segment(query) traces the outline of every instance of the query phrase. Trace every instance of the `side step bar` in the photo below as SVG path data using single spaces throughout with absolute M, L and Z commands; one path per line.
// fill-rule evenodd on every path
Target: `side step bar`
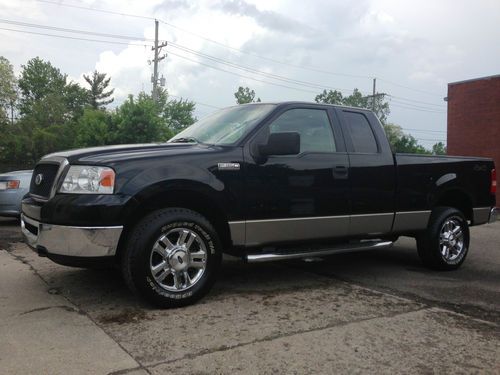
M 272 261 L 285 260 L 301 258 L 318 257 L 335 254 L 353 252 L 362 250 L 381 249 L 390 247 L 394 243 L 391 241 L 366 241 L 353 244 L 345 244 L 325 249 L 308 251 L 294 252 L 273 252 L 269 253 L 247 254 L 244 259 L 249 263 L 267 262 Z

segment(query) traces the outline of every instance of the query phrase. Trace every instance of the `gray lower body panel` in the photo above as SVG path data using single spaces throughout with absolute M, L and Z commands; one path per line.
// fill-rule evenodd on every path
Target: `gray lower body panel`
M 492 208 L 490 207 L 482 207 L 478 208 L 473 208 L 473 225 L 478 225 L 487 223 L 489 221 L 491 214 L 490 215 Z
M 229 223 L 233 242 L 233 244 L 237 245 L 256 246 L 268 243 L 313 239 L 319 239 L 333 237 L 344 236 L 348 234 L 349 226 L 349 216 L 334 216 L 330 217 L 309 217 L 280 219 L 258 220 L 241 221 Z
M 431 210 L 426 210 L 422 211 L 396 212 L 395 216 L 393 228 L 393 232 L 401 233 L 402 232 L 415 231 L 422 230 L 427 228 L 431 213 Z
M 351 215 L 320 217 L 310 217 L 237 221 L 229 222 L 230 230 L 233 244 L 237 246 L 259 246 L 267 244 L 311 239 L 313 240 L 348 236 L 365 235 L 374 238 L 393 233 L 398 233 L 422 230 L 426 228 L 431 214 L 430 210 L 421 211 L 380 213 L 359 215 Z

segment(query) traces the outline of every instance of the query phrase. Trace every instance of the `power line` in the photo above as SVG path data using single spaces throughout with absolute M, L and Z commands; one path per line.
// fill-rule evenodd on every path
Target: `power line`
M 129 40 L 137 40 L 147 42 L 154 42 L 154 39 L 150 39 L 141 37 L 120 35 L 116 34 L 103 33 L 85 30 L 79 29 L 74 29 L 58 27 L 18 21 L 9 20 L 0 18 L 0 23 L 5 23 L 14 25 L 19 26 L 45 29 L 49 30 L 65 32 L 70 33 L 74 33 L 104 37 L 120 39 Z
M 444 114 L 447 112 L 445 111 L 439 111 L 427 109 L 424 109 L 416 107 L 406 106 L 404 105 L 391 103 L 391 106 L 398 108 L 402 108 L 416 111 L 432 113 L 439 114 Z
M 217 67 L 194 60 L 187 57 L 176 54 L 177 53 L 170 52 L 170 54 L 197 64 L 202 65 L 217 70 L 244 78 L 276 86 L 301 91 L 316 94 L 318 92 L 280 84 L 259 79 L 243 75 Z M 138 46 L 143 47 L 146 45 L 113 41 L 109 41 L 85 38 L 73 37 L 65 35 L 60 35 L 36 32 L 32 31 L 20 30 L 0 27 L 0 30 L 3 30 L 17 32 L 44 36 L 61 38 L 75 40 L 113 44 Z M 416 107 L 410 107 L 397 104 L 390 104 L 396 107 L 417 111 L 433 113 L 447 113 L 444 111 L 429 110 Z
M 307 87 L 323 89 L 327 88 L 342 91 L 348 89 L 341 89 L 322 86 L 318 84 L 294 79 L 258 70 L 251 67 L 241 65 L 203 53 L 175 43 L 171 43 L 175 49 L 177 48 L 184 52 L 194 54 L 231 67 L 237 69 L 256 74 L 262 75 L 268 78 L 288 83 Z M 127 39 L 140 39 L 136 37 L 120 35 L 65 28 L 0 19 L 0 22 L 22 26 L 40 28 L 64 32 L 85 34 L 112 38 Z M 445 111 L 438 111 L 437 108 L 431 108 L 410 103 L 407 101 L 430 105 L 439 106 L 432 103 L 415 100 L 392 95 L 387 96 L 394 98 L 395 102 L 400 104 L 393 104 L 395 107 L 432 113 L 445 113 Z M 2 30 L 54 37 L 95 42 L 128 45 L 144 46 L 146 45 L 131 43 L 122 43 L 114 41 L 107 41 L 94 39 L 73 37 L 64 35 L 42 33 L 6 28 L 0 28 Z M 222 69 L 214 66 L 190 59 L 184 56 L 172 53 L 174 55 L 193 62 L 202 65 L 228 73 L 261 82 L 281 87 L 318 94 L 310 90 L 305 90 L 294 87 L 283 85 L 246 76 Z M 151 39 L 144 39 L 145 42 Z
M 142 19 L 154 20 L 154 18 L 149 16 L 136 15 L 114 11 L 105 10 L 103 9 L 99 9 L 88 7 L 78 5 L 68 4 L 62 3 L 61 1 L 39 0 L 35 0 L 39 2 L 55 5 L 58 6 L 62 6 L 74 8 L 78 9 L 91 11 L 104 13 L 113 15 L 117 15 L 130 17 Z
M 444 108 L 446 107 L 446 105 L 430 103 L 430 102 L 421 101 L 413 99 L 409 99 L 404 97 L 397 96 L 388 94 L 389 97 L 401 100 L 402 101 L 408 101 L 417 103 L 422 104 Z
M 262 71 L 251 67 L 238 64 L 203 53 L 194 50 L 176 43 L 170 42 L 169 45 L 185 52 L 209 59 L 228 66 L 245 71 L 262 75 L 278 80 L 298 85 L 322 89 L 330 89 L 347 92 L 352 90 L 331 87 L 320 85 L 320 84 L 303 81 Z M 137 37 L 96 32 L 78 29 L 73 29 L 44 25 L 0 19 L 0 23 L 6 23 L 21 26 L 39 28 L 71 33 L 75 33 L 113 38 L 125 39 L 129 40 L 133 39 L 138 40 L 142 39 Z M 151 39 L 144 39 L 142 40 L 147 41 L 155 41 Z
M 351 92 L 351 90 L 330 87 L 314 83 L 299 80 L 266 72 L 261 71 L 257 69 L 228 61 L 211 55 L 200 52 L 176 43 L 170 42 L 170 45 L 183 51 L 189 53 L 212 60 L 225 65 L 228 65 L 234 68 L 262 75 L 285 82 L 312 88 L 327 89 Z M 59 27 L 2 19 L 0 19 L 0 23 L 5 23 L 28 27 L 40 28 L 64 32 L 75 33 L 121 39 L 132 40 L 154 41 L 150 39 L 138 37 L 96 32 L 78 29 L 63 28 Z M 439 107 L 444 107 L 440 105 L 392 95 L 387 95 L 391 97 L 399 99 L 403 101 L 412 102 Z M 93 10 L 93 8 L 82 7 L 85 9 Z M 54 2 L 42 0 L 45 2 L 52 3 Z M 431 109 L 423 107 L 420 109 Z M 401 103 L 405 105 L 409 103 Z
M 247 76 L 231 71 L 227 70 L 208 64 L 177 54 L 173 52 L 169 52 L 169 55 L 177 56 L 178 57 L 194 63 L 200 65 L 204 66 L 230 74 L 238 76 L 244 78 L 280 87 L 311 93 L 316 94 L 318 93 L 315 91 L 307 90 L 295 87 L 280 84 L 259 79 L 252 77 Z
M 403 130 L 412 131 L 422 132 L 439 133 L 447 133 L 447 131 L 433 130 L 420 129 L 408 128 L 402 128 Z
M 446 110 L 444 110 L 437 108 L 424 106 L 422 105 L 405 102 L 404 102 L 397 100 L 393 100 L 395 99 L 391 100 L 391 103 L 397 103 L 397 104 L 413 108 L 414 109 L 420 109 L 438 112 L 441 113 L 446 113 Z
M 173 97 L 178 99 L 181 100 L 187 100 L 193 102 L 198 105 L 205 106 L 211 108 L 217 109 L 221 109 L 224 107 L 221 107 L 205 103 L 182 97 L 183 96 L 171 95 L 173 94 L 168 94 L 169 97 Z
M 384 78 L 378 78 L 382 81 L 395 86 L 407 89 L 413 91 L 435 96 L 442 97 L 442 95 L 432 92 L 424 90 L 418 89 L 417 89 L 404 85 L 388 80 Z
M 130 43 L 114 41 L 101 40 L 85 38 L 75 37 L 64 35 L 51 34 L 31 31 L 14 29 L 8 28 L 0 27 L 0 30 L 3 30 L 28 34 L 60 38 L 67 39 L 94 42 L 113 44 L 121 45 L 146 47 L 149 45 L 144 44 Z
M 374 75 L 370 76 L 327 71 L 314 67 L 289 63 L 236 48 L 217 41 L 178 26 L 166 21 L 159 19 L 160 22 L 168 26 L 181 31 L 222 47 L 242 54 L 246 54 L 252 56 L 268 61 L 283 65 L 292 67 L 316 72 L 331 75 L 359 78 L 370 79 L 374 77 Z M 44 0 L 35 0 L 40 2 L 55 5 L 102 13 L 151 20 L 155 19 L 154 17 L 120 12 L 82 6 L 70 4 L 62 3 L 56 1 Z M 399 84 L 378 76 L 379 79 L 385 82 L 396 86 L 431 95 L 442 96 L 438 94 L 423 90 L 411 88 L 411 87 Z
M 169 45 L 182 51 L 217 62 L 224 65 L 230 66 L 234 68 L 261 75 L 266 76 L 270 78 L 294 84 L 313 88 L 324 89 L 329 89 L 333 90 L 349 92 L 353 90 L 339 88 L 335 88 L 306 81 L 298 80 L 291 78 L 275 74 L 262 71 L 251 67 L 238 64 L 219 58 L 200 52 L 194 50 L 183 46 L 173 42 L 169 42 Z

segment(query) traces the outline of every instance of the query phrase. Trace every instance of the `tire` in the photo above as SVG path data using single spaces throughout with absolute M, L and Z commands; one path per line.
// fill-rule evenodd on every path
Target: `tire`
M 453 270 L 458 269 L 465 260 L 469 249 L 470 238 L 469 227 L 466 219 L 460 211 L 454 208 L 446 207 L 438 207 L 433 210 L 430 218 L 427 230 L 417 237 L 417 248 L 419 256 L 424 265 L 430 268 L 438 270 Z
M 144 217 L 133 229 L 128 239 L 124 253 L 121 260 L 121 265 L 124 278 L 128 286 L 132 291 L 158 307 L 166 308 L 186 306 L 194 303 L 208 293 L 215 281 L 222 257 L 221 245 L 215 229 L 208 220 L 194 211 L 182 208 L 166 208 L 154 212 Z

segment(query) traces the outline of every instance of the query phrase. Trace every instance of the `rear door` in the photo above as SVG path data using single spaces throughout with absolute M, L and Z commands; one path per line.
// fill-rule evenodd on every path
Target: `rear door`
M 349 226 L 349 200 L 348 159 L 338 120 L 332 108 L 305 105 L 285 107 L 260 129 L 255 138 L 245 148 L 245 184 L 247 208 L 246 235 L 246 246 L 256 246 L 266 244 L 329 238 L 348 235 Z M 275 132 L 299 132 L 301 139 L 299 155 L 270 156 L 264 161 L 257 160 L 250 149 L 257 143 L 266 144 L 269 134 Z
M 396 176 L 393 155 L 381 125 L 373 113 L 369 111 L 344 108 L 338 108 L 337 112 L 341 121 L 350 163 L 349 171 L 352 208 L 351 212 L 350 235 L 376 235 L 391 232 L 394 215 Z

